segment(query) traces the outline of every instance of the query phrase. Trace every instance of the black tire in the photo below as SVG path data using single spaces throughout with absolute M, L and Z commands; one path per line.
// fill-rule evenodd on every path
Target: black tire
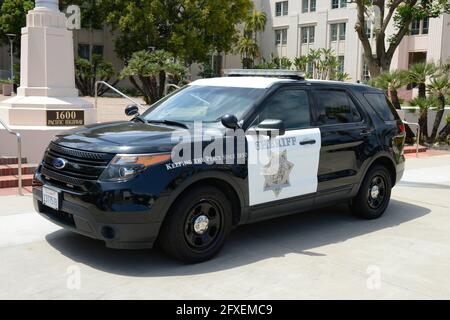
M 198 263 L 211 259 L 218 254 L 224 244 L 226 239 L 232 228 L 232 207 L 230 202 L 223 192 L 212 186 L 197 187 L 182 194 L 168 214 L 161 229 L 158 241 L 160 246 L 167 254 L 176 259 L 188 263 Z
M 381 217 L 385 211 L 389 203 L 391 194 L 392 184 L 390 173 L 386 167 L 378 165 L 370 169 L 367 173 L 357 195 L 353 200 L 351 204 L 351 211 L 357 216 L 364 219 L 375 219 Z

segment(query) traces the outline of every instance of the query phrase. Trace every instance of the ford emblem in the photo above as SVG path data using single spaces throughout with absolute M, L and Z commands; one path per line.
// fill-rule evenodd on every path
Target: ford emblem
M 65 159 L 59 158 L 55 158 L 57 159 L 54 159 L 52 163 L 55 168 L 59 170 L 63 169 L 66 166 L 67 162 Z

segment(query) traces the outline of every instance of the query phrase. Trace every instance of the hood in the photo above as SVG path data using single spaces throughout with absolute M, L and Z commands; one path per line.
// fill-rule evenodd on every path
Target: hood
M 122 121 L 120 122 L 112 122 L 92 125 L 70 130 L 56 137 L 53 142 L 59 145 L 80 150 L 110 153 L 147 153 L 170 152 L 175 143 L 172 142 L 172 134 L 177 134 L 185 133 L 187 129 L 162 125 L 156 125 L 148 124 L 136 121 Z

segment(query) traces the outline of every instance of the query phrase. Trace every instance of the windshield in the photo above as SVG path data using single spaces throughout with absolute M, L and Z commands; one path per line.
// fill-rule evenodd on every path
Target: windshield
M 253 104 L 263 93 L 265 89 L 227 87 L 207 86 L 196 86 L 195 85 L 185 87 L 176 93 L 162 100 L 154 105 L 140 117 L 147 121 L 160 121 L 164 120 L 175 121 L 185 121 L 189 122 L 196 121 L 212 122 L 219 121 L 222 116 L 226 114 L 233 114 L 239 119 Z

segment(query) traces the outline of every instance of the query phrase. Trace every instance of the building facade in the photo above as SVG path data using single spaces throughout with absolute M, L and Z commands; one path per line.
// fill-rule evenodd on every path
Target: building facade
M 262 56 L 267 59 L 271 54 L 292 59 L 309 53 L 310 49 L 328 48 L 333 50 L 341 63 L 341 70 L 349 74 L 351 81 L 365 80 L 370 76 L 364 60 L 362 46 L 354 29 L 357 19 L 356 5 L 348 3 L 344 0 L 254 0 L 256 9 L 265 12 L 267 16 L 266 30 L 257 36 Z M 412 22 L 411 33 L 403 39 L 395 54 L 391 65 L 392 69 L 406 69 L 413 63 L 426 61 L 431 62 L 445 61 L 450 55 L 450 15 L 446 14 L 438 18 L 426 19 Z M 365 28 L 370 40 L 374 45 L 374 22 L 368 16 L 368 22 Z M 394 28 L 390 24 L 386 32 L 393 34 Z

